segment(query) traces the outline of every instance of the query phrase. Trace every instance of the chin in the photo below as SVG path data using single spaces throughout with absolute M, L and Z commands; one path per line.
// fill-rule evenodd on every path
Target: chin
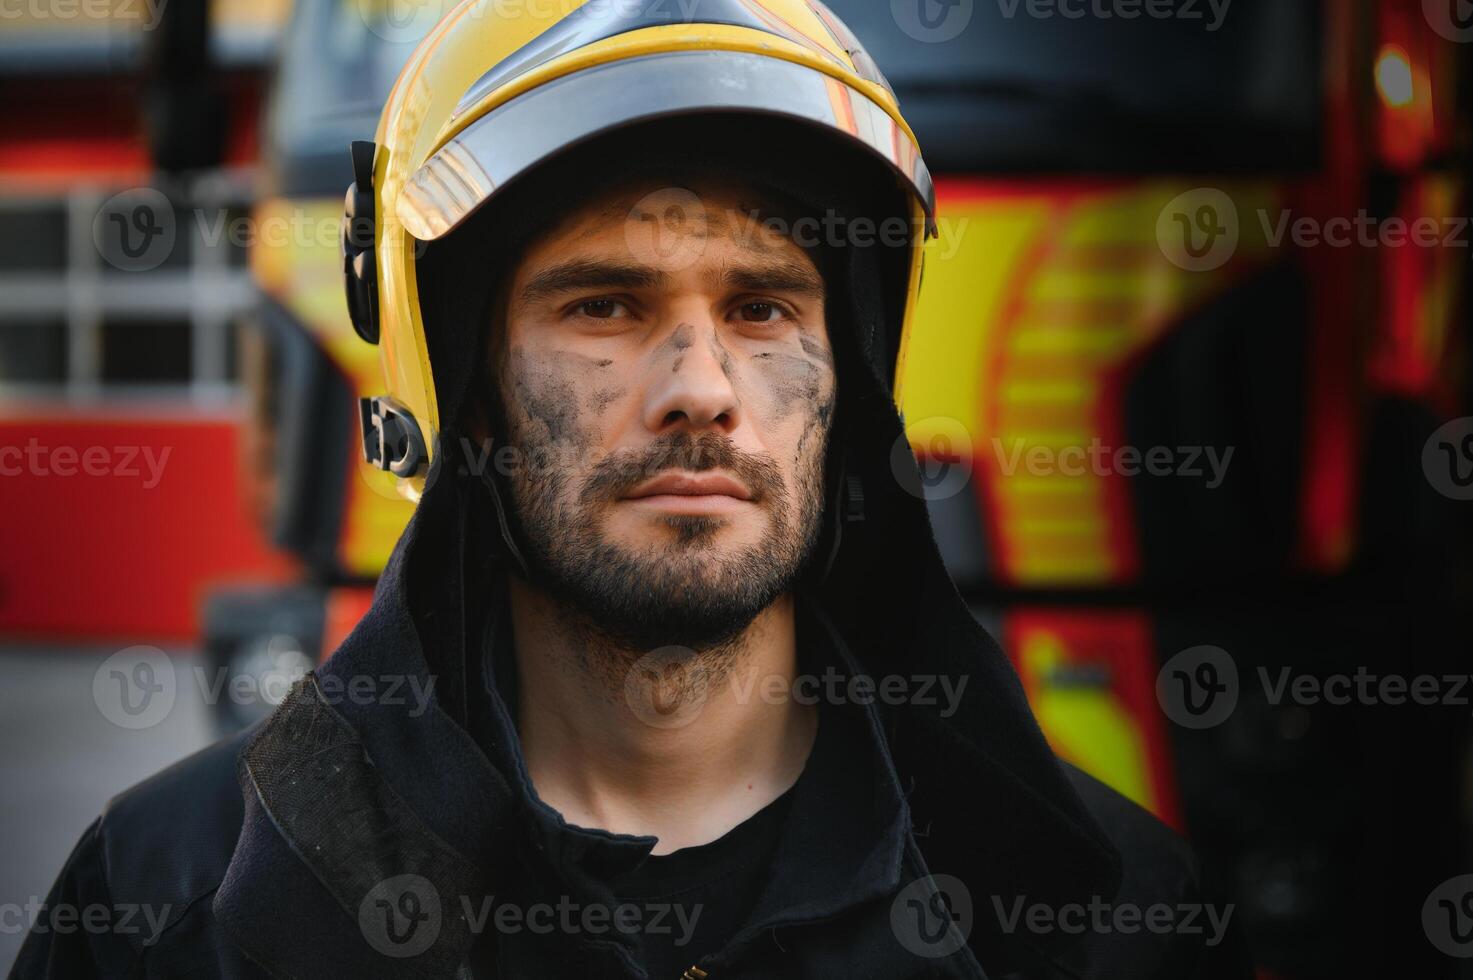
M 591 549 L 573 555 L 541 556 L 545 582 L 607 636 L 628 649 L 646 651 L 667 646 L 683 646 L 695 650 L 710 650 L 729 642 L 746 629 L 761 611 L 791 585 L 796 567 L 784 567 L 769 548 L 672 545 L 668 539 L 652 545 L 623 546 L 607 539 Z
M 716 560 L 733 556 L 756 545 L 762 540 L 764 529 L 754 521 L 739 521 L 725 516 L 694 514 L 663 514 L 642 521 L 622 535 L 612 535 L 609 543 L 632 552 L 645 552 L 656 556 L 700 553 Z

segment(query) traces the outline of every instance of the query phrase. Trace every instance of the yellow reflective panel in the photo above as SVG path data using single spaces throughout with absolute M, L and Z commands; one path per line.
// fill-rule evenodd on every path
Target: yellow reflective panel
M 1081 685 L 1059 684 L 1052 680 L 1069 662 L 1060 638 L 1041 631 L 1028 636 L 1020 653 L 1023 668 L 1035 681 L 1032 706 L 1040 725 L 1057 753 L 1146 809 L 1156 811 L 1157 802 L 1151 783 L 1143 739 L 1134 722 L 1108 690 Z
M 1181 817 L 1166 728 L 1155 697 L 1156 662 L 1151 621 L 1143 614 L 1124 610 L 1019 608 L 1006 615 L 1003 627 L 1005 641 L 1040 726 L 1055 752 L 1176 827 Z

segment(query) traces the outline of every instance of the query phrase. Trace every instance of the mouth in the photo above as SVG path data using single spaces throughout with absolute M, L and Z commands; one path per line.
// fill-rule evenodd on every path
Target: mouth
M 753 504 L 753 496 L 746 486 L 731 476 L 714 472 L 695 473 L 671 471 L 641 484 L 624 497 L 625 502 L 673 513 L 697 514 L 729 512 Z

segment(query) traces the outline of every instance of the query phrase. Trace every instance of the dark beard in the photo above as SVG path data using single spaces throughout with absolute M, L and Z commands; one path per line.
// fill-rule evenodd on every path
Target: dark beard
M 575 625 L 628 652 L 641 652 L 674 645 L 701 652 L 730 645 L 765 608 L 794 585 L 812 552 L 819 534 L 823 502 L 823 444 L 792 492 L 800 499 L 796 526 L 789 515 L 790 493 L 773 461 L 737 450 L 729 439 L 716 433 L 692 434 L 677 431 L 660 438 L 646 450 L 613 454 L 598 463 L 572 506 L 561 503 L 567 471 L 555 466 L 519 467 L 511 476 L 512 495 L 533 579 L 582 621 Z M 708 515 L 669 515 L 663 521 L 675 533 L 674 540 L 638 552 L 606 541 L 596 512 L 649 478 L 674 467 L 698 472 L 719 467 L 734 474 L 751 490 L 753 501 L 771 516 L 770 528 L 759 542 L 740 553 L 724 558 L 702 553 L 727 519 Z M 520 441 L 528 459 L 552 457 Z

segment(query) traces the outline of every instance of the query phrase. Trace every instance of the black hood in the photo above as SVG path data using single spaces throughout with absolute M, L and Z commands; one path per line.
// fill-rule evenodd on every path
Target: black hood
M 490 576 L 512 573 L 484 487 L 457 468 L 455 412 L 447 420 L 427 488 L 378 585 L 370 612 L 312 681 L 298 688 L 242 753 L 240 773 L 247 804 L 245 829 L 215 906 L 220 919 L 251 956 L 267 963 L 288 958 L 291 975 L 342 975 L 346 964 L 361 965 L 361 975 L 451 976 L 473 939 L 465 922 L 449 914 L 433 949 L 422 958 L 387 962 L 369 947 L 358 930 L 359 907 L 376 883 L 413 868 L 446 895 L 493 892 L 504 857 L 497 845 L 509 819 L 509 784 L 466 731 L 467 623 L 484 600 Z M 1040 732 L 1008 659 L 971 614 L 947 575 L 932 532 L 918 471 L 890 390 L 903 300 L 904 254 L 878 247 L 825 256 L 840 389 L 827 537 L 833 560 L 800 586 L 832 622 L 868 674 L 966 679 L 964 697 L 947 718 L 939 705 L 911 704 L 883 709 L 884 734 L 909 805 L 916 837 L 932 870 L 978 884 L 1009 907 L 1015 895 L 1054 907 L 1115 894 L 1121 875 L 1119 856 L 1085 806 Z M 450 290 L 469 264 L 484 270 L 537 230 L 535 205 L 520 210 L 487 208 L 482 247 L 463 249 L 456 261 L 428 262 L 419 285 L 432 331 L 431 350 L 441 406 L 459 406 L 475 391 L 482 338 L 474 328 L 451 329 L 451 318 L 483 313 L 484 296 L 469 301 Z M 867 206 L 853 181 L 830 165 L 802 181 L 774 173 L 769 179 L 800 201 L 833 201 L 844 210 Z M 989 916 L 980 915 L 974 944 L 1026 947 L 1030 956 L 1059 957 L 1070 936 L 986 935 Z M 331 940 L 294 943 L 289 922 L 300 913 L 339 923 Z M 413 697 L 388 698 L 383 678 L 403 678 L 435 688 L 428 710 L 416 712 Z M 381 698 L 345 696 L 352 682 L 374 685 Z

